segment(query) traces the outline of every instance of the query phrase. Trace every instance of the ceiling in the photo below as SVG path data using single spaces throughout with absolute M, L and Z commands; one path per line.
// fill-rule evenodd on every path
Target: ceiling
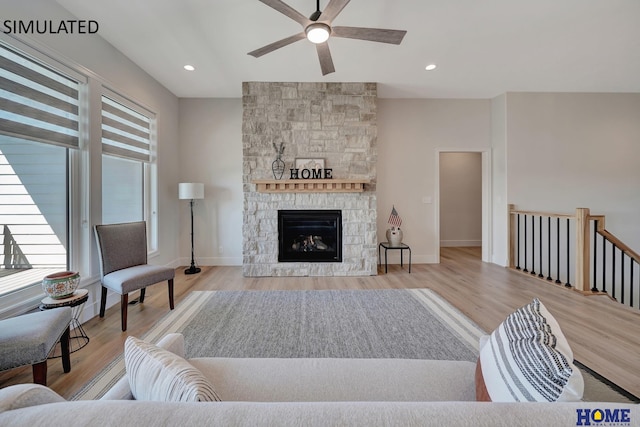
M 640 0 L 352 0 L 334 21 L 333 25 L 371 27 L 408 30 L 400 46 L 333 37 L 329 41 L 336 72 L 323 77 L 314 45 L 304 39 L 259 58 L 249 57 L 248 52 L 301 31 L 300 24 L 256 0 L 56 0 L 79 19 L 93 19 L 99 21 L 99 34 L 178 97 L 240 97 L 242 81 L 347 82 L 351 81 L 378 82 L 379 97 L 389 98 L 491 98 L 509 91 L 564 92 L 640 92 Z M 316 0 L 284 0 L 306 17 L 315 11 Z M 425 65 L 437 63 L 437 70 L 425 72 Z M 189 72 L 182 68 L 191 63 L 197 70 Z M 320 0 L 322 10 L 329 0 Z

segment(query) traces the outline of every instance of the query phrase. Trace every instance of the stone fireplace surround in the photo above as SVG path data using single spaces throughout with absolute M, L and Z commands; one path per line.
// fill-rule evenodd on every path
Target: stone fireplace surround
M 244 200 L 243 221 L 243 275 L 249 277 L 272 276 L 353 276 L 377 274 L 376 195 L 377 127 L 376 123 L 377 87 L 376 83 L 304 83 L 244 82 L 243 87 L 243 183 Z M 342 211 L 342 263 L 278 262 L 278 209 L 336 209 Z M 268 193 L 258 192 L 253 180 L 274 179 L 270 164 L 277 158 L 273 145 L 281 142 L 285 145 L 283 159 L 287 165 L 282 180 L 288 179 L 295 158 L 324 158 L 326 168 L 331 168 L 335 179 L 363 179 L 369 182 L 362 192 L 344 193 L 322 192 L 294 192 Z

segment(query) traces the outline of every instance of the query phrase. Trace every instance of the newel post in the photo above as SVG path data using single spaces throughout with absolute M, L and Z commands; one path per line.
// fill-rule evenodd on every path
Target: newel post
M 575 289 L 581 291 L 590 290 L 590 243 L 589 236 L 590 226 L 589 222 L 590 212 L 589 208 L 576 208 L 576 260 Z
M 512 214 L 515 208 L 515 204 L 508 204 L 508 213 L 507 211 L 508 219 L 508 243 L 507 264 L 509 268 L 515 268 L 515 260 L 516 256 L 515 252 L 516 242 L 516 233 L 517 229 L 516 222 L 516 216 Z

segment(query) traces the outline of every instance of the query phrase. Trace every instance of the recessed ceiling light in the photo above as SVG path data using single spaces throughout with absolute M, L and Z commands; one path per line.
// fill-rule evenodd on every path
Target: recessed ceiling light
M 195 67 L 191 65 L 185 65 L 183 68 L 188 71 L 194 71 L 195 69 Z
M 434 64 L 430 64 L 425 67 L 425 68 L 427 71 L 431 71 L 436 69 L 438 67 Z

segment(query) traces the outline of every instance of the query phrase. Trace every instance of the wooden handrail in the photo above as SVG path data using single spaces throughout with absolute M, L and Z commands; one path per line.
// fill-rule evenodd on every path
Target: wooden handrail
M 640 255 L 620 240 L 605 229 L 599 230 L 598 228 L 598 233 L 628 256 L 633 259 L 640 264 Z
M 526 215 L 542 216 L 554 218 L 567 219 L 574 219 L 577 217 L 574 215 L 564 214 L 550 213 L 546 212 L 530 211 L 523 211 L 512 209 L 508 212 L 513 215 L 519 214 Z M 514 206 L 513 204 L 508 206 Z

